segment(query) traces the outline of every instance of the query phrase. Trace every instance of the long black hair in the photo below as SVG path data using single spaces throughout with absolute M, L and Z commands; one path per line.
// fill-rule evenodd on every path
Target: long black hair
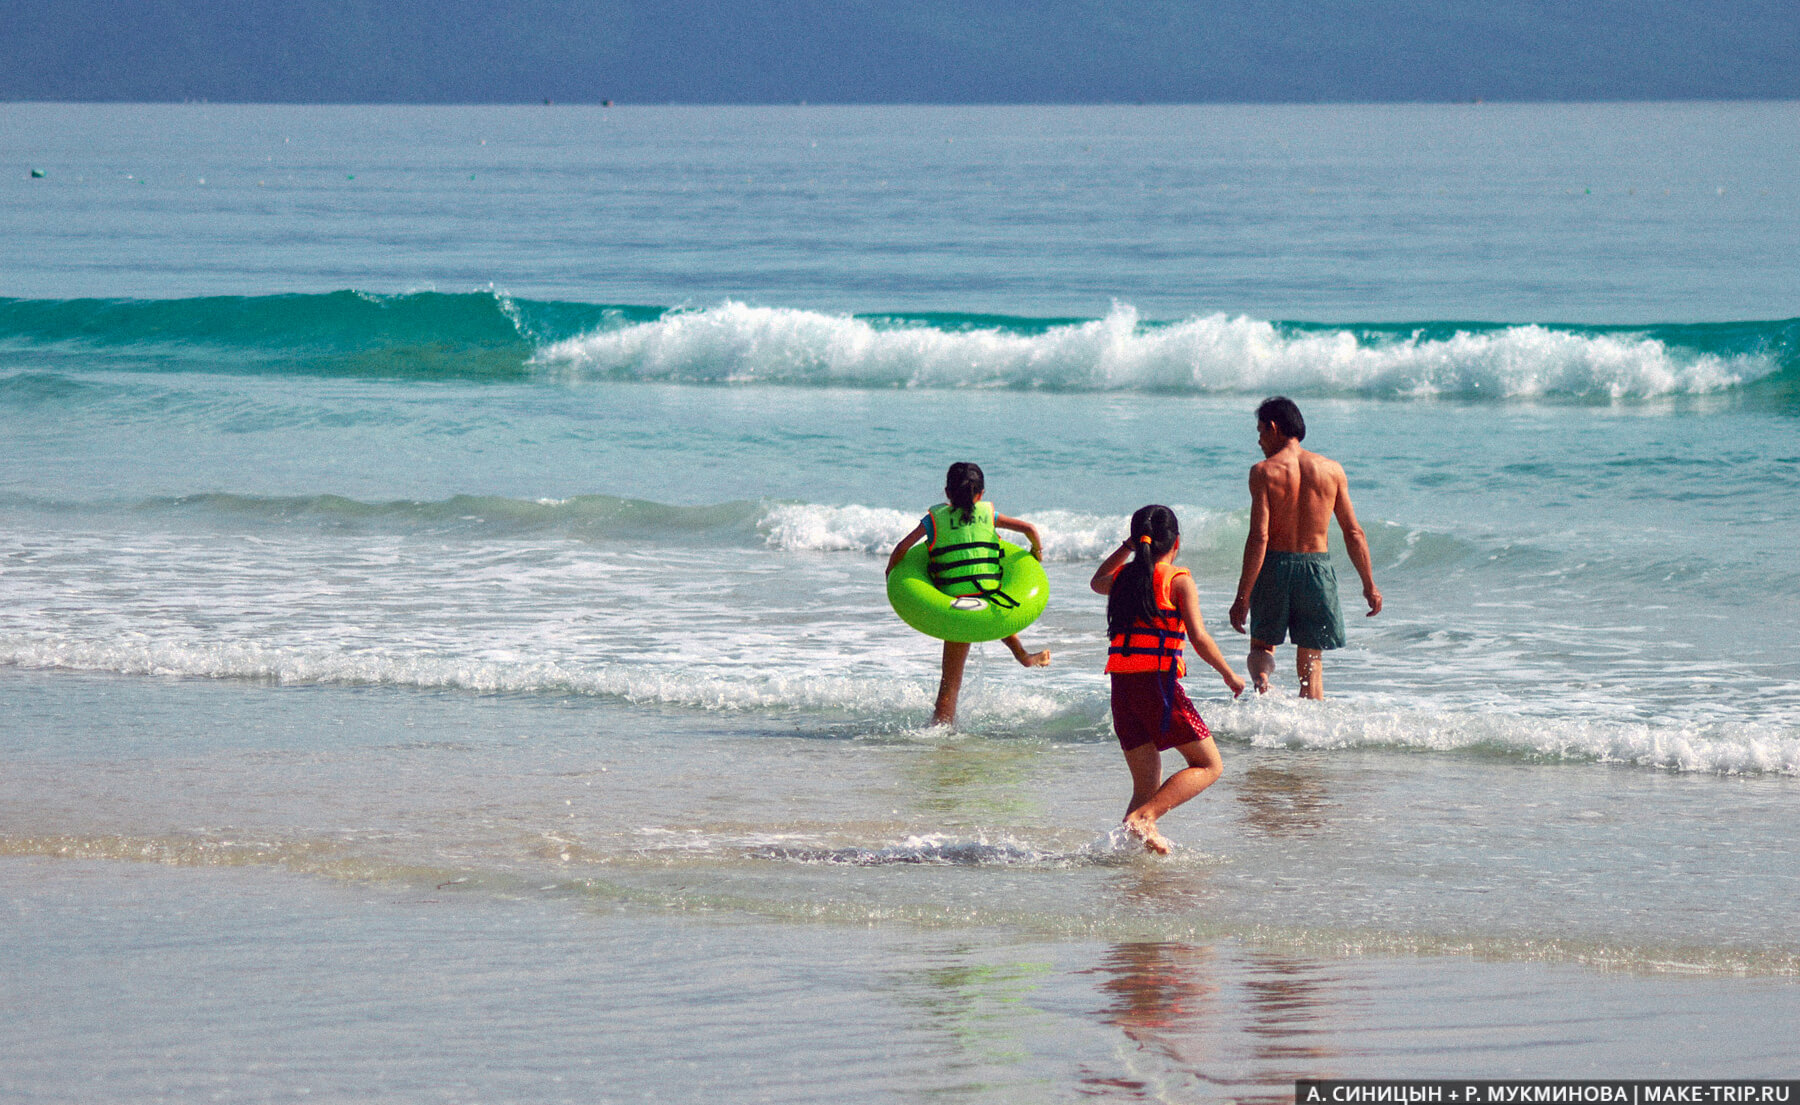
M 1134 549 L 1132 557 L 1115 577 L 1108 597 L 1107 618 L 1109 636 L 1119 636 L 1137 622 L 1148 622 L 1158 614 L 1154 585 L 1154 568 L 1156 561 L 1173 547 L 1180 535 L 1178 521 L 1171 508 L 1152 503 L 1137 510 L 1131 518 L 1130 539 Z
M 962 512 L 962 524 L 966 525 L 974 521 L 975 496 L 985 491 L 985 479 L 981 468 L 973 462 L 956 462 L 949 467 L 946 477 L 945 492 L 948 502 Z

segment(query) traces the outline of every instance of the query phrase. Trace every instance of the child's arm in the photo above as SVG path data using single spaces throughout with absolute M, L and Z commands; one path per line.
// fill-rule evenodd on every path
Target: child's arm
M 1041 558 L 1041 539 L 1037 528 L 1029 522 L 996 513 L 994 523 L 997 528 L 1002 528 L 1025 534 L 1029 539 L 1031 555 Z
M 1190 575 L 1180 575 L 1170 584 L 1172 593 L 1197 657 L 1218 672 L 1235 697 L 1243 691 L 1245 683 L 1231 668 L 1213 639 L 1205 629 L 1201 613 L 1197 588 Z
M 885 570 L 885 574 L 890 574 L 898 565 L 908 550 L 925 536 L 925 524 L 921 522 L 897 544 L 891 554 Z
M 1096 570 L 1090 581 L 1090 588 L 1098 594 L 1109 595 L 1115 578 L 1125 563 L 1134 553 L 1134 544 L 1128 538 L 1121 546 L 1110 554 Z

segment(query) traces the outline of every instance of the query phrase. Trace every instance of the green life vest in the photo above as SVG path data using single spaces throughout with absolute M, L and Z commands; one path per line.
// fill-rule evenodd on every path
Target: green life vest
M 929 572 L 932 583 L 940 590 L 951 595 L 993 595 L 999 593 L 1002 578 L 1001 551 L 994 523 L 994 506 L 983 501 L 975 503 L 970 522 L 963 522 L 963 511 L 949 504 L 940 504 L 930 509 L 933 529 L 929 550 Z

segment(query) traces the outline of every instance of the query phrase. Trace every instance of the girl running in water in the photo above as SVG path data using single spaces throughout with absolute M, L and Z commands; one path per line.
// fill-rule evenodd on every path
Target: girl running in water
M 886 572 L 892 572 L 910 548 L 923 538 L 931 551 L 932 579 L 937 588 L 951 595 L 977 595 L 996 590 L 999 573 L 997 563 L 973 546 L 995 546 L 997 556 L 997 527 L 1026 535 L 1034 558 L 1041 554 L 1041 539 L 1035 525 L 997 513 L 992 504 L 984 501 L 985 481 L 981 467 L 971 462 L 956 462 L 947 470 L 945 492 L 947 502 L 932 507 L 916 528 L 903 537 L 891 553 Z M 969 647 L 969 643 L 946 641 L 943 646 L 942 672 L 931 724 L 953 724 Z M 1049 664 L 1049 651 L 1028 652 L 1016 634 L 1004 638 L 1004 643 L 1022 665 L 1030 668 Z
M 1157 819 L 1210 786 L 1222 774 L 1222 762 L 1210 732 L 1178 681 L 1185 672 L 1183 641 L 1191 641 L 1197 656 L 1220 674 L 1235 698 L 1246 686 L 1231 668 L 1203 625 L 1197 589 L 1188 570 L 1173 565 L 1180 546 L 1178 519 L 1167 506 L 1148 505 L 1133 514 L 1128 540 L 1099 566 L 1089 584 L 1095 592 L 1108 596 L 1107 618 L 1110 643 L 1105 671 L 1111 675 L 1111 708 L 1115 729 L 1133 780 L 1133 794 L 1123 823 L 1152 853 L 1167 854 L 1172 846 L 1157 830 Z M 1172 749 L 1180 753 L 1188 765 L 1163 779 L 1161 752 Z

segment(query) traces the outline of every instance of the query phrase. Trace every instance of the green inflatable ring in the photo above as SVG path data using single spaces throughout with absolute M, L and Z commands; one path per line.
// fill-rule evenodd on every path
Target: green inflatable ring
M 1019 605 L 1010 607 L 974 596 L 953 596 L 940 591 L 928 578 L 928 551 L 923 542 L 912 547 L 888 576 L 886 586 L 889 602 L 904 622 L 924 634 L 948 641 L 972 643 L 1001 639 L 1023 630 L 1040 616 L 1048 601 L 1048 579 L 1040 562 L 1027 551 L 1002 540 L 1001 589 Z

